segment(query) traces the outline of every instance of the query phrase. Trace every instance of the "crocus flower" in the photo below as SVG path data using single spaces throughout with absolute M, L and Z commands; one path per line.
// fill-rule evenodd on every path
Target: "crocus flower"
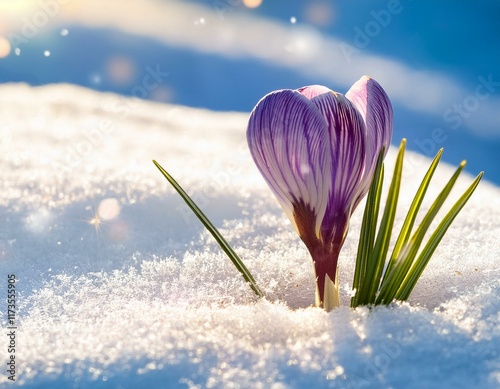
M 320 85 L 309 86 L 294 90 L 280 90 L 271 93 L 262 98 L 251 113 L 247 131 L 247 139 L 252 156 L 259 170 L 275 195 L 312 257 L 316 276 L 316 304 L 328 310 L 339 305 L 337 269 L 338 257 L 346 235 L 351 214 L 367 192 L 370 185 L 378 156 L 384 146 L 386 151 L 392 136 L 392 107 L 388 97 L 380 85 L 370 77 L 364 76 L 351 87 L 345 96 Z

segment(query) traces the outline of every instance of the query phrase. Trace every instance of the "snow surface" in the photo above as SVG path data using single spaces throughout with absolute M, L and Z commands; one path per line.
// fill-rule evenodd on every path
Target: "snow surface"
M 14 84 L 0 86 L 0 277 L 2 324 L 5 333 L 7 273 L 18 278 L 17 383 L 9 386 L 5 371 L 0 372 L 0 387 L 150 388 L 496 388 L 500 387 L 500 354 L 498 237 L 500 233 L 500 189 L 483 180 L 437 250 L 408 303 L 387 307 L 350 309 L 346 306 L 327 313 L 311 306 L 315 287 L 309 256 L 252 162 L 245 141 L 247 113 L 220 113 L 141 101 L 60 84 L 35 88 Z M 225 255 L 154 166 L 150 160 L 156 159 L 179 181 L 205 211 L 243 259 L 268 297 L 259 302 Z M 342 304 L 348 305 L 361 212 L 355 212 L 341 258 L 340 283 Z M 408 152 L 400 208 L 405 211 L 430 160 Z M 442 164 L 436 174 L 435 194 L 456 168 Z M 452 195 L 457 198 L 473 179 L 464 173 Z M 0 365 L 5 369 L 7 336 L 0 337 Z M 391 149 L 386 166 L 392 167 L 395 151 Z M 401 212 L 395 223 L 402 224 Z

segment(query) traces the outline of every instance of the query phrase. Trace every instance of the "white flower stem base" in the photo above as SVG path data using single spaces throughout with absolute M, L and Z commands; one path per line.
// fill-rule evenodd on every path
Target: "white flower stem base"
M 335 308 L 340 307 L 340 302 L 338 284 L 338 272 L 336 272 L 335 281 L 334 283 L 331 279 L 327 273 L 325 277 L 324 294 L 324 300 L 325 301 L 321 302 L 318 287 L 316 286 L 315 300 L 315 304 L 317 307 L 321 307 L 328 312 Z

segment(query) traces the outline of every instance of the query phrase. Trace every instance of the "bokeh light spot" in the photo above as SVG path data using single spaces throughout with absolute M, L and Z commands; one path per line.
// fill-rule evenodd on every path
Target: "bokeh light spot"
M 51 53 L 49 50 L 45 50 L 44 52 L 44 56 L 47 57 L 48 57 L 52 54 Z
M 284 48 L 286 52 L 292 53 L 297 59 L 301 58 L 306 59 L 310 58 L 316 55 L 321 50 L 322 42 L 322 37 L 314 28 L 305 27 L 299 28 L 298 26 L 296 30 L 295 28 L 289 42 Z
M 109 80 L 118 85 L 124 85 L 128 84 L 132 82 L 135 76 L 136 70 L 134 63 L 130 58 L 122 56 L 113 56 L 107 60 L 106 67 L 106 72 Z
M 3 37 L 0 37 L 0 58 L 4 58 L 8 56 L 9 55 L 11 50 L 11 46 L 9 40 Z
M 305 10 L 304 17 L 309 23 L 319 26 L 326 26 L 332 24 L 335 20 L 335 10 L 334 5 L 328 2 L 324 1 L 322 2 L 310 2 L 307 6 Z
M 296 17 L 292 16 L 290 19 L 290 23 L 292 24 L 296 24 L 297 20 Z
M 102 78 L 100 74 L 94 73 L 90 75 L 90 82 L 95 85 L 99 85 L 102 81 Z
M 259 7 L 262 3 L 262 0 L 243 0 L 243 4 L 248 8 L 255 8 Z
M 61 30 L 60 33 L 61 36 L 67 36 L 69 34 L 69 30 L 65 28 Z
M 174 91 L 171 87 L 164 85 L 163 85 L 156 88 L 152 91 L 150 95 L 150 99 L 154 101 L 170 103 L 174 101 L 175 96 L 175 92 Z
M 205 25 L 205 20 L 203 17 L 199 19 L 194 22 L 195 26 L 201 26 Z
M 115 198 L 108 198 L 101 201 L 98 207 L 98 214 L 101 219 L 106 220 L 110 220 L 114 219 L 119 216 L 121 210 L 120 206 L 118 202 Z

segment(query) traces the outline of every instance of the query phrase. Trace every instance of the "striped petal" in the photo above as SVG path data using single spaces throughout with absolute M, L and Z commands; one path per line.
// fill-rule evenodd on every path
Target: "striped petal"
M 330 89 L 324 86 L 318 85 L 311 85 L 313 86 L 309 86 L 303 87 L 297 90 L 297 91 L 310 100 L 319 95 L 321 95 L 327 93 L 332 92 Z
M 337 264 L 340 251 L 346 235 L 351 214 L 369 187 L 376 161 L 382 147 L 389 147 L 392 135 L 392 106 L 384 91 L 376 81 L 364 75 L 344 96 L 320 85 L 307 86 L 296 91 L 284 90 L 271 93 L 260 101 L 251 114 L 247 132 L 247 137 L 251 153 L 258 167 L 309 250 L 313 259 L 316 276 L 318 305 L 327 307 L 338 305 Z
M 393 126 L 393 112 L 391 103 L 387 95 L 378 82 L 367 76 L 362 76 L 350 89 L 346 94 L 347 97 L 361 114 L 364 120 L 366 128 L 366 152 L 365 169 L 360 187 L 360 191 L 355 205 L 357 205 L 367 192 L 372 179 L 373 173 L 377 158 L 383 146 L 386 152 L 391 141 Z
M 322 304 L 325 300 L 325 287 L 329 280 L 337 280 L 337 268 L 339 253 L 346 235 L 353 204 L 359 191 L 359 185 L 363 172 L 365 153 L 365 129 L 364 122 L 360 114 L 348 99 L 338 93 L 330 91 L 316 96 L 310 100 L 318 107 L 328 124 L 329 140 L 329 147 L 331 155 L 331 185 L 329 193 L 327 208 L 321 226 L 321 233 L 323 245 L 311 253 L 313 257 L 316 277 L 318 299 Z
M 363 173 L 365 154 L 365 126 L 362 117 L 350 101 L 341 94 L 334 92 L 330 92 L 316 96 L 311 100 L 318 108 L 326 119 L 330 136 L 331 169 L 332 179 L 327 208 L 321 227 L 323 239 L 341 245 L 346 232 L 349 217 L 359 190 L 359 184 Z M 335 279 L 335 274 L 330 274 L 330 279 Z
M 328 126 L 321 113 L 309 99 L 296 91 L 283 90 L 269 93 L 257 104 L 250 116 L 247 132 L 247 138 L 251 154 L 257 166 L 297 231 L 308 247 L 311 239 L 319 240 L 320 227 L 327 205 L 330 182 L 331 157 L 329 151 L 329 143 Z

